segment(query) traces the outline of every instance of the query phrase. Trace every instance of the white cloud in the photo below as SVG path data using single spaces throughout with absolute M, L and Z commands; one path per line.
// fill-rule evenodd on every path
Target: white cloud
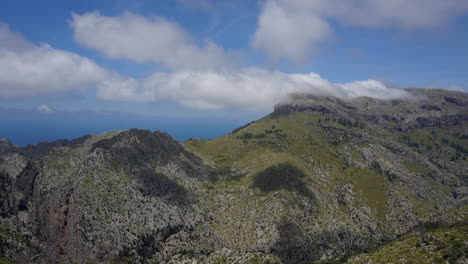
M 170 100 L 191 108 L 205 109 L 240 108 L 265 111 L 271 110 L 274 105 L 283 100 L 291 93 L 307 93 L 316 95 L 333 96 L 344 98 L 352 98 L 362 96 L 369 96 L 382 99 L 389 99 L 400 98 L 409 96 L 404 90 L 388 88 L 380 82 L 371 80 L 341 84 L 333 84 L 314 73 L 304 74 L 288 74 L 281 72 L 264 70 L 257 68 L 250 68 L 241 70 L 220 72 L 205 72 L 183 71 L 168 73 L 157 73 L 143 80 L 128 80 L 124 82 L 116 80 L 119 84 L 107 83 L 108 89 L 102 89 L 99 96 L 105 100 L 121 100 L 144 101 Z
M 19 34 L 12 32 L 6 26 L 0 27 L 0 97 L 11 97 L 32 96 L 44 94 L 54 94 L 61 93 L 72 90 L 82 90 L 90 87 L 104 79 L 107 78 L 108 72 L 100 67 L 92 61 L 86 58 L 70 52 L 55 49 L 47 45 L 35 46 L 23 39 Z
M 219 109 L 229 107 L 240 107 L 255 110 L 269 110 L 291 93 L 312 93 L 318 95 L 327 95 L 348 98 L 360 96 L 372 96 L 375 92 L 375 97 L 384 99 L 406 96 L 405 91 L 386 88 L 382 83 L 373 80 L 344 84 L 332 84 L 315 73 L 305 74 L 289 74 L 256 68 L 240 69 L 229 66 L 229 59 L 221 48 L 212 43 L 204 47 L 197 46 L 187 32 L 175 24 L 157 16 L 151 19 L 130 13 L 114 17 L 102 16 L 98 11 L 81 15 L 74 14 L 70 23 L 75 33 L 75 39 L 85 46 L 95 49 L 110 58 L 125 58 L 138 62 L 150 61 L 164 64 L 175 70 L 169 73 L 157 72 L 147 78 L 139 80 L 114 74 L 98 84 L 97 96 L 103 100 L 109 100 L 143 102 L 152 102 L 162 100 L 170 100 L 191 108 L 208 109 Z M 279 57 L 286 56 L 299 60 L 303 57 L 301 50 L 308 49 L 310 39 L 315 38 L 319 41 L 330 33 L 329 25 L 321 22 L 321 18 L 304 13 L 299 20 L 290 20 L 288 10 L 284 10 L 272 1 L 268 8 L 272 11 L 266 13 L 264 18 L 260 18 L 265 27 L 271 28 L 272 32 L 258 32 L 256 46 L 267 49 L 273 46 L 270 51 Z M 288 42 L 292 44 L 278 54 L 284 42 Z M 305 25 L 309 27 L 311 34 L 298 29 Z M 317 37 L 317 32 L 322 32 Z
M 2 93 L 1 97 L 18 96 L 31 96 L 48 93 L 60 93 L 72 90 L 82 90 L 94 85 L 105 77 L 107 72 L 90 60 L 73 53 L 54 49 L 49 46 L 41 46 L 19 53 L 6 50 L 0 51 L 0 89 Z
M 300 62 L 308 58 L 317 48 L 318 44 L 329 37 L 331 33 L 330 20 L 338 21 L 347 26 L 370 28 L 388 27 L 405 30 L 421 29 L 425 30 L 443 26 L 447 24 L 457 16 L 468 12 L 468 1 L 463 0 L 347 0 L 267 0 L 262 8 L 252 45 L 256 48 L 264 50 L 269 57 L 275 60 L 284 59 L 295 62 Z
M 345 23 L 349 23 L 357 26 L 370 27 L 377 27 L 390 26 L 409 30 L 416 29 L 431 29 L 445 25 L 457 16 L 462 14 L 468 11 L 468 2 L 465 0 L 450 0 L 446 1 L 434 0 L 356 0 L 346 1 L 332 0 L 321 6 L 324 15 L 333 16 Z
M 229 65 L 229 59 L 224 52 L 223 48 L 210 41 L 206 41 L 203 45 L 197 45 L 187 32 L 176 24 L 161 17 L 148 18 L 128 12 L 120 16 L 111 17 L 102 15 L 98 12 L 92 12 L 81 15 L 77 14 L 73 14 L 70 24 L 74 31 L 74 37 L 77 42 L 87 47 L 97 50 L 110 59 L 124 58 L 139 62 L 149 62 L 160 63 L 174 69 L 216 69 L 223 68 Z
M 269 1 L 265 6 L 259 18 L 259 25 L 254 37 L 253 46 L 258 49 L 263 49 L 272 59 L 276 61 L 282 58 L 286 58 L 296 62 L 303 62 L 309 58 L 314 50 L 314 46 L 319 42 L 327 38 L 331 33 L 330 26 L 318 15 L 300 9 L 292 11 L 285 7 L 275 1 Z
M 55 112 L 52 108 L 47 105 L 43 104 L 44 105 L 40 105 L 36 108 L 39 112 L 49 114 L 55 113 Z
M 338 95 L 338 97 L 352 98 L 365 96 L 379 99 L 388 100 L 399 98 L 409 98 L 411 97 L 408 93 L 401 89 L 391 88 L 388 87 L 381 82 L 373 79 L 362 81 L 354 81 L 349 83 L 341 84 L 337 84 L 338 87 L 340 87 L 346 91 L 346 96 L 342 96 Z
M 224 67 L 214 70 L 209 67 L 198 69 L 190 69 L 195 65 L 190 62 L 194 57 L 175 63 L 177 69 L 172 72 L 157 72 L 144 79 L 136 79 L 121 75 L 101 67 L 91 60 L 73 53 L 53 48 L 47 45 L 36 46 L 26 41 L 18 34 L 12 33 L 8 30 L 0 31 L 0 39 L 5 39 L 4 43 L 21 43 L 25 44 L 19 51 L 8 45 L 0 46 L 0 97 L 31 96 L 47 94 L 53 95 L 73 91 L 82 91 L 95 87 L 97 97 L 102 100 L 141 102 L 172 101 L 190 108 L 205 109 L 240 108 L 265 111 L 271 110 L 274 105 L 283 100 L 291 93 L 306 93 L 347 98 L 366 96 L 384 99 L 398 98 L 408 96 L 403 90 L 389 88 L 377 81 L 371 80 L 341 84 L 334 84 L 314 73 L 304 74 L 291 74 L 257 68 L 246 68 Z M 135 26 L 148 22 L 145 18 L 127 14 L 127 19 L 119 20 L 118 27 L 128 29 L 128 32 L 117 31 L 123 34 L 122 38 L 110 38 L 107 45 L 111 51 L 115 47 L 126 47 L 126 39 L 138 37 L 140 29 Z M 114 21 L 114 18 L 102 17 L 96 13 L 90 13 L 91 20 L 100 19 Z M 39 106 L 38 111 L 47 112 L 54 111 L 46 106 Z M 147 51 L 142 51 L 142 59 Z M 124 51 L 117 48 L 116 53 Z M 130 55 L 135 50 L 128 50 Z M 159 51 L 157 56 L 164 56 Z M 185 63 L 191 67 L 184 67 Z
M 110 78 L 104 80 L 97 85 L 97 94 L 98 98 L 105 100 L 123 101 L 134 102 L 146 102 L 155 101 L 156 99 L 154 95 L 151 91 L 146 90 L 142 90 L 141 85 L 141 80 L 137 80 L 129 77 L 113 74 Z
M 20 34 L 11 31 L 8 25 L 6 24 L 0 23 L 0 50 L 8 50 L 19 51 L 26 50 L 32 48 L 32 44 L 31 44 L 24 40 Z
M 465 88 L 463 86 L 459 85 L 450 85 L 445 87 L 444 88 L 444 89 L 449 90 L 456 91 L 465 92 Z

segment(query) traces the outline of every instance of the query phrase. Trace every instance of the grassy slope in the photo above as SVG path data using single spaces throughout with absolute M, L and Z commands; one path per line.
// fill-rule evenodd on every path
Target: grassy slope
M 307 168 L 300 164 L 305 156 L 311 156 L 317 159 L 321 164 L 335 167 L 342 168 L 343 163 L 336 154 L 336 150 L 329 144 L 328 139 L 323 133 L 323 129 L 316 125 L 319 117 L 303 113 L 293 113 L 282 115 L 269 115 L 259 120 L 234 134 L 229 134 L 213 140 L 207 141 L 192 139 L 185 142 L 186 146 L 210 160 L 219 168 L 244 167 L 248 168 L 250 174 L 260 171 L 273 164 L 283 161 L 289 161 L 307 171 Z M 267 134 L 265 138 L 254 138 L 246 140 L 237 139 L 237 136 L 241 136 L 245 133 L 260 134 L 265 132 L 265 130 L 271 130 L 273 126 L 275 130 L 281 129 L 281 132 Z
M 185 142 L 186 146 L 211 161 L 218 170 L 223 173 L 231 171 L 232 177 L 239 180 L 223 180 L 216 182 L 212 188 L 219 189 L 230 189 L 233 185 L 246 186 L 251 186 L 255 175 L 273 165 L 287 162 L 303 171 L 310 179 L 306 182 L 313 190 L 326 193 L 332 193 L 339 186 L 349 184 L 353 185 L 360 198 L 360 203 L 370 207 L 383 222 L 386 208 L 385 201 L 385 194 L 387 190 L 383 176 L 369 169 L 353 168 L 347 168 L 344 161 L 337 152 L 349 143 L 345 141 L 336 144 L 337 139 L 327 136 L 327 132 L 323 125 L 330 126 L 341 129 L 346 127 L 331 121 L 325 122 L 325 116 L 302 113 L 290 113 L 288 114 L 271 114 L 261 119 L 233 134 L 229 134 L 213 140 L 207 141 L 192 139 Z M 246 140 L 237 138 L 247 133 L 255 135 L 265 133 L 265 130 L 277 131 L 270 134 L 266 134 L 265 138 L 254 138 Z M 366 132 L 366 128 L 346 128 L 359 133 Z M 344 214 L 347 208 L 338 208 Z M 338 211 L 332 213 L 337 216 L 342 213 Z M 324 211 L 325 216 L 329 213 Z
M 347 146 L 351 142 L 341 141 L 327 135 L 323 125 L 339 129 L 345 129 L 359 133 L 367 133 L 376 138 L 393 138 L 407 144 L 416 151 L 430 155 L 437 155 L 437 158 L 448 160 L 456 157 L 455 162 L 468 165 L 467 154 L 456 150 L 451 145 L 455 144 L 468 150 L 468 141 L 455 134 L 464 134 L 462 126 L 458 131 L 448 131 L 441 129 L 422 129 L 409 133 L 393 132 L 383 129 L 350 128 L 331 121 L 324 122 L 326 117 L 332 120 L 333 116 L 302 113 L 291 113 L 287 114 L 271 114 L 234 133 L 213 140 L 205 141 L 194 139 L 186 141 L 185 145 L 209 160 L 222 172 L 226 172 L 234 168 L 245 168 L 248 175 L 252 175 L 267 168 L 271 165 L 287 161 L 303 170 L 310 176 L 314 177 L 311 166 L 321 166 L 333 177 L 322 183 L 326 186 L 333 187 L 338 183 L 345 184 L 351 182 L 365 195 L 364 200 L 371 201 L 371 205 L 382 211 L 382 207 L 385 202 L 383 196 L 378 194 L 384 193 L 386 188 L 380 184 L 383 176 L 369 170 L 353 168 L 346 168 L 344 161 L 337 152 Z M 410 173 L 424 174 L 429 172 L 427 167 L 414 161 L 408 160 L 403 164 Z M 255 138 L 244 140 L 236 138 L 246 133 L 256 135 L 280 128 L 281 132 L 266 134 L 266 138 Z M 403 138 L 403 136 L 410 136 L 410 142 Z M 358 144 L 365 144 L 369 142 L 363 141 Z M 377 186 L 378 191 L 372 187 Z
M 468 225 L 454 227 L 437 229 L 426 233 L 409 235 L 402 237 L 383 246 L 374 252 L 362 254 L 349 259 L 347 263 L 411 263 L 415 264 L 432 263 L 454 263 L 460 259 L 468 259 L 468 245 L 466 244 L 468 240 Z M 340 264 L 340 261 L 335 262 Z
M 315 216 L 315 220 L 303 222 L 304 227 L 316 225 L 327 226 L 330 219 L 345 220 L 349 212 L 347 206 L 330 207 L 330 199 L 335 199 L 331 196 L 340 186 L 351 185 L 356 199 L 352 206 L 368 206 L 381 228 L 386 230 L 387 192 L 391 187 L 414 204 L 414 211 L 420 217 L 428 219 L 433 206 L 406 193 L 401 187 L 389 182 L 386 177 L 369 168 L 358 168 L 347 165 L 342 155 L 343 151 L 349 151 L 354 160 L 360 160 L 360 154 L 355 152 L 356 146 L 361 147 L 378 142 L 374 140 L 393 138 L 396 141 L 401 140 L 403 133 L 393 132 L 380 128 L 368 129 L 365 123 L 363 127 L 347 127 L 332 121 L 334 116 L 295 112 L 286 114 L 271 114 L 241 129 L 235 133 L 208 141 L 193 139 L 184 142 L 187 147 L 203 156 L 217 168 L 220 175 L 228 175 L 212 182 L 208 189 L 227 192 L 240 202 L 223 205 L 222 211 L 218 211 L 220 216 L 231 217 L 237 221 L 249 220 L 243 214 L 254 209 L 259 218 L 276 205 L 274 201 L 279 196 L 273 196 L 269 193 L 260 195 L 257 190 L 252 196 L 246 188 L 254 186 L 255 176 L 276 164 L 290 163 L 306 174 L 307 178 L 304 182 L 311 191 L 319 194 L 319 203 L 324 204 Z M 419 148 L 425 148 L 432 142 L 433 149 L 444 138 L 467 147 L 466 142 L 454 136 L 452 132 L 435 129 L 435 132 L 423 130 L 410 133 L 411 140 L 420 144 Z M 246 228 L 245 233 L 255 233 L 254 225 L 247 223 L 230 227 L 220 221 L 218 229 L 234 240 L 239 239 L 238 234 L 239 226 Z M 410 160 L 401 165 L 411 173 L 424 174 L 429 171 L 425 166 Z M 294 207 L 281 201 L 282 204 L 278 219 L 300 214 Z M 350 133 L 366 135 L 363 139 L 340 137 L 329 131 L 343 129 Z M 291 195 L 291 189 L 286 188 L 280 191 L 287 195 Z M 254 137 L 246 140 L 241 138 L 248 132 Z M 213 211 L 219 210 L 219 204 L 212 203 Z M 255 237 L 251 236 L 248 243 L 255 243 Z M 426 137 L 429 132 L 435 139 L 430 140 Z M 255 135 L 265 134 L 265 137 L 255 139 Z M 273 130 L 272 134 L 266 134 L 267 130 Z M 462 158 L 455 162 L 467 162 Z M 444 149 L 451 148 L 446 143 Z

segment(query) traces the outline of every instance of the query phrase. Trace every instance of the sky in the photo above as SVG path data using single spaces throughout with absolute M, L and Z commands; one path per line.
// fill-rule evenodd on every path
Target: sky
M 137 0 L 133 1 L 113 0 L 91 1 L 51 0 L 47 1 L 3 0 L 0 10 L 0 138 L 6 137 L 21 145 L 64 138 L 69 139 L 90 133 L 98 134 L 110 130 L 136 128 L 167 131 L 181 141 L 191 137 L 211 138 L 223 135 L 234 128 L 271 112 L 275 104 L 284 102 L 290 93 L 307 93 L 345 98 L 368 96 L 381 99 L 405 98 L 409 96 L 401 87 L 435 88 L 468 91 L 468 0 L 239 0 L 231 1 L 209 0 Z

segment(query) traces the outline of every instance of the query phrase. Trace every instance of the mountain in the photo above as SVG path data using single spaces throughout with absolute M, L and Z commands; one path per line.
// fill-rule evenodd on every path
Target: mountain
M 293 95 L 287 103 L 276 106 L 270 115 L 235 130 L 230 134 L 211 140 L 191 139 L 181 144 L 166 133 L 132 129 L 85 136 L 79 139 L 36 144 L 21 148 L 4 139 L 0 143 L 0 256 L 15 263 L 316 263 L 369 260 L 374 256 L 358 255 L 364 252 L 379 252 L 385 244 L 407 234 L 430 231 L 437 227 L 462 225 L 459 240 L 468 240 L 466 229 L 468 192 L 468 94 L 443 90 L 407 89 L 408 98 L 397 100 L 380 100 L 364 97 L 348 100 L 307 95 Z M 465 250 L 455 261 L 461 261 L 468 256 Z

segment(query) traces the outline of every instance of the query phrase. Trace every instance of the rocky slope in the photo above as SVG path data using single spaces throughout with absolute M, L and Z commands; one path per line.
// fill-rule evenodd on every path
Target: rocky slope
M 54 147 L 35 158 L 28 158 L 29 149 L 16 149 L 2 157 L 2 194 L 8 194 L 2 201 L 2 253 L 7 257 L 23 262 L 34 262 L 53 263 L 57 261 L 69 262 L 106 261 L 121 257 L 130 257 L 138 260 L 155 256 L 164 258 L 173 251 L 184 250 L 183 243 L 190 243 L 193 232 L 204 220 L 207 214 L 197 203 L 197 193 L 208 174 L 201 158 L 188 151 L 178 142 L 165 133 L 133 130 L 116 133 L 109 133 L 101 136 L 84 138 L 78 142 L 69 142 Z M 171 249 L 171 241 L 176 240 L 179 247 Z M 34 148 L 33 153 L 42 152 Z M 35 146 L 40 148 L 49 146 Z
M 135 130 L 110 132 L 99 136 L 87 136 L 74 140 L 43 143 L 21 148 L 4 139 L 0 140 L 0 256 L 16 263 L 307 263 L 322 262 L 369 250 L 409 232 L 428 229 L 438 226 L 466 223 L 468 186 L 468 94 L 439 90 L 408 89 L 409 99 L 388 101 L 365 98 L 348 100 L 300 95 L 292 96 L 290 103 L 276 106 L 273 113 L 230 134 L 210 141 L 192 139 L 182 144 L 164 133 Z
M 367 263 L 412 263 L 416 264 L 431 263 L 453 263 L 462 264 L 468 262 L 468 248 L 466 239 L 468 235 L 468 226 L 456 226 L 449 228 L 441 228 L 427 232 L 411 234 L 399 238 L 383 246 L 372 252 L 362 254 L 350 257 L 346 260 L 340 259 L 328 263 L 352 263 L 356 264 Z

